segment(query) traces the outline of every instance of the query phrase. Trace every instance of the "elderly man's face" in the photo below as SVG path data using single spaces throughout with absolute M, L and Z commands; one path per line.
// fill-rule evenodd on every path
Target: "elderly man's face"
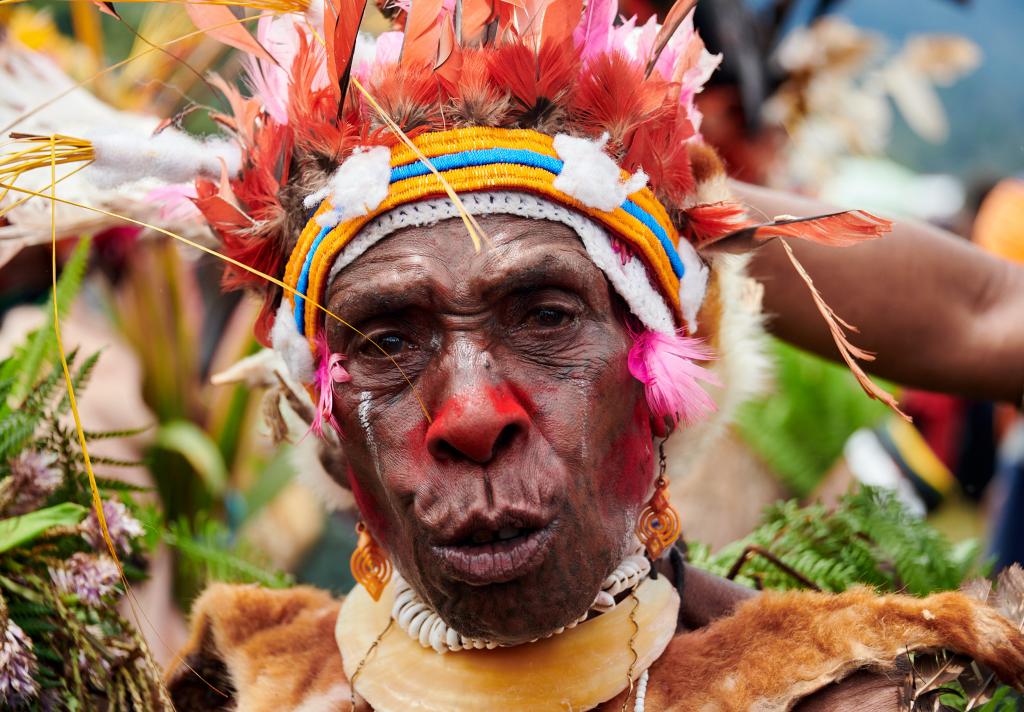
M 342 426 L 348 471 L 332 474 L 352 488 L 365 521 L 407 579 L 458 632 L 510 644 L 528 641 L 569 623 L 587 610 L 602 582 L 623 556 L 625 543 L 653 478 L 652 428 L 641 385 L 628 373 L 627 355 L 632 343 L 610 287 L 570 228 L 557 223 L 493 215 L 480 221 L 493 243 L 476 253 L 460 219 L 400 231 L 375 246 L 341 273 L 330 288 L 329 305 L 381 348 L 333 321 L 327 328 L 331 350 L 345 354 L 352 381 L 337 388 L 334 411 Z

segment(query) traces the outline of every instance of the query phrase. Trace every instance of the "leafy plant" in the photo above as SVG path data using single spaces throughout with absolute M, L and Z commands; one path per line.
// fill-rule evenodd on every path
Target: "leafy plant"
M 284 582 L 284 577 L 264 571 L 265 560 L 261 553 L 241 540 L 243 526 L 268 503 L 295 474 L 290 460 L 259 437 L 261 393 L 242 384 L 216 387 L 209 382 L 210 365 L 216 360 L 230 363 L 254 352 L 259 347 L 250 335 L 251 312 L 232 298 L 219 294 L 219 272 L 203 262 L 185 260 L 175 245 L 165 241 L 141 242 L 120 283 L 110 293 L 109 316 L 134 350 L 142 369 L 143 398 L 157 420 L 145 460 L 161 502 L 175 556 L 174 592 L 176 600 L 184 610 L 207 582 L 222 575 L 270 584 Z
M 144 578 L 146 541 L 136 514 L 141 510 L 128 489 L 104 478 L 100 483 L 109 530 L 124 566 L 123 577 L 113 559 L 102 550 L 98 521 L 90 512 L 91 496 L 80 448 L 64 418 L 69 404 L 59 369 L 53 366 L 56 342 L 51 319 L 0 365 L 0 533 L 0 705 L 5 709 L 49 709 L 129 711 L 171 710 L 161 685 L 161 673 L 136 629 L 119 615 L 115 603 L 124 595 L 124 584 Z M 71 303 L 85 270 L 89 244 L 85 239 L 78 244 L 55 290 L 62 308 Z M 67 355 L 74 385 L 84 389 L 98 355 L 81 359 L 74 353 Z
M 970 577 L 980 575 L 979 545 L 971 540 L 954 546 L 927 522 L 909 513 L 892 492 L 867 487 L 843 497 L 833 510 L 818 504 L 802 507 L 795 501 L 780 502 L 767 509 L 761 524 L 752 534 L 713 553 L 704 544 L 689 545 L 690 562 L 695 566 L 760 589 L 786 590 L 808 588 L 839 592 L 856 585 L 868 585 L 881 592 L 899 592 L 920 595 L 962 587 Z M 904 709 L 915 712 L 1007 712 L 1019 709 L 1023 698 L 1010 688 L 998 685 L 990 671 L 967 659 L 941 652 L 933 655 L 916 654 L 910 658 L 912 672 L 906 683 Z M 981 599 L 987 598 L 1012 620 L 1024 627 L 1024 571 L 1017 567 L 1002 574 L 995 597 L 990 597 L 991 584 L 983 579 L 970 583 L 967 592 Z
M 808 581 L 823 590 L 838 592 L 857 584 L 866 584 L 884 591 L 898 591 L 922 595 L 938 590 L 955 589 L 975 568 L 979 547 L 974 541 L 955 547 L 928 523 L 906 511 L 898 499 L 886 490 L 864 488 L 844 497 L 833 510 L 819 504 L 802 507 L 794 500 L 773 505 L 766 511 L 762 524 L 748 536 L 711 554 L 705 546 L 690 547 L 694 565 L 758 588 L 781 589 L 806 588 Z
M 122 565 L 121 570 L 107 551 L 92 504 L 92 495 L 77 435 L 67 416 L 69 401 L 60 367 L 55 364 L 56 342 L 51 319 L 0 363 L 0 708 L 38 710 L 102 710 L 106 712 L 143 712 L 173 710 L 161 683 L 161 675 L 137 629 L 118 613 L 117 604 L 126 594 L 125 587 L 146 577 L 147 555 L 161 541 L 176 549 L 192 586 L 199 589 L 212 579 L 261 583 L 270 586 L 288 586 L 290 578 L 266 571 L 259 553 L 238 540 L 225 524 L 199 515 L 166 525 L 160 510 L 140 505 L 134 498 L 145 489 L 99 474 L 97 480 L 109 533 Z M 217 472 L 222 451 L 202 438 L 209 437 L 180 420 L 159 432 L 157 440 L 165 449 L 181 452 L 200 469 Z M 89 252 L 89 240 L 81 240 L 63 272 L 56 291 L 62 311 L 72 302 L 83 277 Z M 100 354 L 83 357 L 76 352 L 66 355 L 75 391 L 84 389 Z M 259 510 L 286 475 L 275 458 L 270 480 L 244 501 L 243 509 Z M 85 433 L 87 442 L 136 435 L 147 428 Z M 94 456 L 92 464 L 110 467 L 141 464 Z M 220 471 L 220 490 L 210 483 L 207 489 L 221 496 L 227 488 L 225 470 Z
M 745 405 L 738 414 L 737 427 L 742 437 L 799 499 L 810 494 L 842 452 L 845 442 L 855 430 L 876 424 L 889 413 L 885 406 L 866 397 L 853 376 L 846 368 L 825 361 L 779 341 L 774 341 L 776 392 L 764 399 Z

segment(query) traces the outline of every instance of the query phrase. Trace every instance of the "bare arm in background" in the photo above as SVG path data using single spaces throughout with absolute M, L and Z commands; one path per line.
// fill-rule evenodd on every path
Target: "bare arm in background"
M 865 244 L 838 249 L 792 240 L 790 245 L 835 313 L 861 329 L 859 334 L 850 333 L 851 342 L 876 354 L 876 361 L 862 364 L 869 372 L 908 386 L 1021 404 L 1024 391 L 1024 267 L 994 257 L 940 229 L 915 221 L 898 221 L 891 234 Z M 765 285 L 765 310 L 769 317 L 768 328 L 775 335 L 799 347 L 831 359 L 840 358 L 826 326 L 810 298 L 806 285 L 797 277 L 781 245 L 774 240 L 754 254 L 751 273 Z M 832 212 L 836 209 L 820 202 L 743 183 L 732 182 L 736 196 L 768 218 L 783 214 L 804 216 Z

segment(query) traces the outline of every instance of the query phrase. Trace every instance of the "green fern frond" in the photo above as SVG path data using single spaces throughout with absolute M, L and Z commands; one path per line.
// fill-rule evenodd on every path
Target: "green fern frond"
M 72 384 L 76 393 L 85 388 L 102 351 L 97 351 L 87 357 L 74 373 L 72 377 Z M 63 412 L 70 408 L 70 400 L 66 389 L 57 407 L 57 412 Z
M 223 523 L 213 520 L 203 520 L 193 527 L 185 519 L 168 524 L 163 536 L 164 543 L 173 548 L 183 557 L 186 571 L 199 583 L 198 590 L 208 582 L 221 581 L 240 583 L 257 583 L 270 588 L 286 588 L 294 582 L 289 574 L 273 572 L 257 553 L 231 540 L 231 534 Z
M 772 589 L 790 589 L 806 587 L 803 578 L 823 590 L 839 592 L 859 583 L 883 591 L 900 591 L 918 595 L 956 588 L 972 570 L 974 561 L 969 558 L 970 549 L 956 549 L 933 527 L 906 511 L 893 494 L 885 490 L 865 488 L 843 498 L 832 511 L 819 504 L 801 508 L 796 501 L 779 503 L 768 508 L 760 527 L 748 536 L 711 554 L 706 547 L 691 546 L 691 559 L 694 565 L 724 576 L 738 569 L 737 580 L 748 585 Z M 771 559 L 782 563 L 796 574 L 788 572 Z
M 51 292 L 46 313 L 46 323 L 32 334 L 26 344 L 16 350 L 0 371 L 0 379 L 14 378 L 15 382 L 8 395 L 6 406 L 12 410 L 31 392 L 37 381 L 42 368 L 50 362 L 56 349 L 56 343 L 53 320 L 53 292 Z M 60 317 L 64 317 L 79 291 L 87 268 L 91 242 L 90 238 L 84 237 L 79 240 L 64 267 L 57 283 L 56 296 Z
M 148 425 L 143 427 L 118 430 L 94 431 L 85 430 L 84 434 L 87 441 L 91 441 L 130 438 L 144 433 L 152 429 L 153 425 Z

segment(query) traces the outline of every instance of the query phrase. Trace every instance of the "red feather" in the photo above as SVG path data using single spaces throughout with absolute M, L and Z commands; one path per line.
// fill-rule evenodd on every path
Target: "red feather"
M 488 53 L 488 64 L 493 84 L 508 90 L 512 98 L 520 108 L 518 120 L 520 125 L 529 126 L 541 122 L 554 108 L 570 104 L 573 85 L 579 69 L 579 59 L 571 41 L 559 43 L 543 43 L 538 54 L 518 39 Z
M 618 52 L 609 52 L 596 56 L 587 65 L 575 95 L 573 105 L 580 125 L 594 136 L 607 131 L 611 138 L 610 150 L 614 153 L 624 150 L 635 129 L 647 122 L 660 122 L 674 115 L 675 107 L 664 100 L 668 84 L 659 78 L 644 79 L 642 68 Z
M 368 0 L 325 0 L 325 39 L 327 54 L 327 66 L 332 85 L 337 88 L 339 103 L 344 100 L 346 92 L 353 53 L 360 23 Z
M 262 125 L 256 136 L 255 144 L 249 149 L 248 160 L 239 178 L 232 182 L 234 193 L 250 217 L 259 223 L 275 220 L 281 216 L 283 209 L 277 196 L 281 188 L 288 181 L 292 150 L 292 133 L 288 127 L 271 122 Z
M 695 181 L 689 155 L 687 142 L 694 134 L 693 128 L 684 110 L 677 110 L 674 116 L 669 112 L 637 126 L 628 140 L 628 148 L 621 162 L 622 167 L 631 172 L 641 167 L 649 177 L 649 185 L 659 196 L 663 196 L 671 204 L 681 204 L 695 189 Z
M 193 201 L 212 228 L 222 240 L 224 254 L 241 263 L 265 273 L 275 275 L 281 259 L 281 254 L 274 242 L 253 235 L 253 221 L 236 206 L 225 181 L 218 185 L 208 179 L 198 179 L 196 183 L 197 198 Z M 222 282 L 225 289 L 262 288 L 266 286 L 265 281 L 245 270 L 226 263 Z
M 291 69 L 288 106 L 289 118 L 288 125 L 293 132 L 294 144 L 312 152 L 339 160 L 346 154 L 351 146 L 350 136 L 354 133 L 346 124 L 338 122 L 338 101 L 335 84 L 314 91 L 309 88 L 315 85 L 315 78 L 325 60 L 324 46 L 318 42 L 307 40 L 303 33 L 298 34 L 299 45 Z
M 834 247 L 844 247 L 853 245 L 865 240 L 878 238 L 891 230 L 892 222 L 863 211 L 856 210 L 806 218 L 780 217 L 771 223 L 757 224 L 748 224 L 718 238 L 705 240 L 699 247 L 718 252 L 741 253 L 754 249 L 768 240 L 780 237 L 794 238 Z
M 774 237 L 787 237 L 801 239 L 828 246 L 843 247 L 854 245 L 864 240 L 879 238 L 891 230 L 892 222 L 861 210 L 854 210 L 808 218 L 776 218 L 775 222 L 754 227 L 758 239 L 768 239 Z
M 684 236 L 698 248 L 711 243 L 725 236 L 751 224 L 744 206 L 733 202 L 720 202 L 718 203 L 697 205 L 684 211 Z

